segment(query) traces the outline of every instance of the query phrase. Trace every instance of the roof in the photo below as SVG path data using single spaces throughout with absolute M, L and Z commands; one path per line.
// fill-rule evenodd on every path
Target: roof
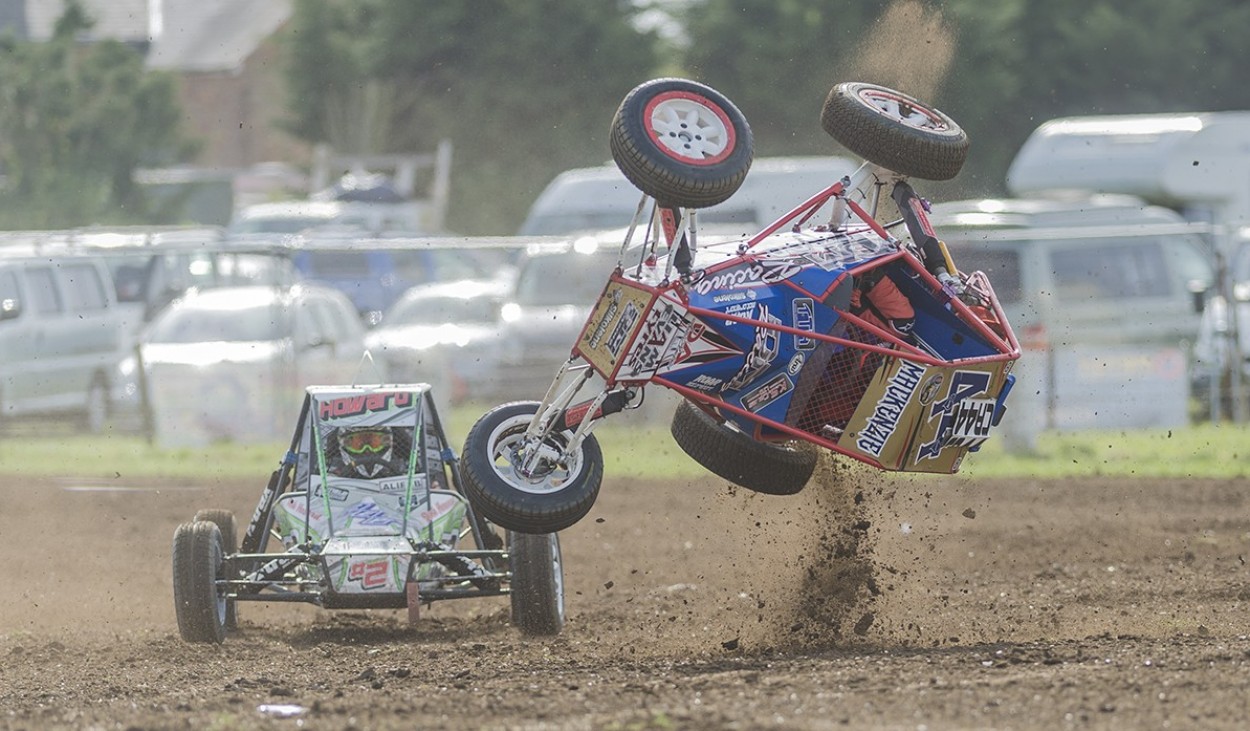
M 293 0 L 81 0 L 86 12 L 97 22 L 87 37 L 94 40 L 111 39 L 134 44 L 150 44 L 147 61 L 151 68 L 178 71 L 235 71 L 253 54 L 260 45 L 283 25 L 292 13 Z M 43 41 L 51 38 L 56 21 L 64 11 L 66 0 L 18 0 L 24 4 L 26 38 Z M 13 24 L 21 32 L 21 22 Z
M 285 23 L 292 13 L 292 0 L 213 0 L 209 2 L 190 0 L 163 0 L 164 11 L 157 25 L 148 59 L 148 66 L 158 69 L 186 71 L 232 71 L 239 68 L 247 58 Z

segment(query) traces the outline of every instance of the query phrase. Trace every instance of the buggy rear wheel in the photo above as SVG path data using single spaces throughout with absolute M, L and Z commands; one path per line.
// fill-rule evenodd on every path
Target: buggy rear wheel
M 713 473 L 748 490 L 771 495 L 793 495 L 803 490 L 815 467 L 817 455 L 809 449 L 799 449 L 783 444 L 761 442 L 728 424 L 720 422 L 690 401 L 682 400 L 674 413 L 671 425 L 671 433 L 678 445 L 694 460 Z
M 175 532 L 173 547 L 173 582 L 176 616 L 180 634 L 184 640 L 191 642 L 211 642 L 220 643 L 224 640 L 227 602 L 224 589 L 218 587 L 217 580 L 222 578 L 223 556 L 221 533 L 216 524 L 208 521 L 197 521 L 180 525 Z
M 561 554 L 558 535 L 554 533 L 546 535 L 511 533 L 509 563 L 512 576 L 510 592 L 512 623 L 524 634 L 534 636 L 550 636 L 560 633 L 565 620 L 564 587 Z
M 596 439 L 589 434 L 567 458 L 563 455 L 574 432 L 556 431 L 537 444 L 527 439 L 526 432 L 539 406 L 538 402 L 513 402 L 496 407 L 479 419 L 469 431 L 461 457 L 461 474 L 466 494 L 477 511 L 488 520 L 511 531 L 538 534 L 554 533 L 574 524 L 589 512 L 599 492 L 603 474 L 603 456 Z
M 617 166 L 630 182 L 664 206 L 698 208 L 715 205 L 731 197 L 741 185 L 751 165 L 753 154 L 752 134 L 745 117 L 730 100 L 708 86 L 680 78 L 661 78 L 642 83 L 627 94 L 615 114 L 611 124 L 610 147 Z
M 847 149 L 872 163 L 904 176 L 933 180 L 946 180 L 956 176 L 965 162 L 969 147 L 968 137 L 958 124 L 946 114 L 907 95 L 886 87 L 860 82 L 836 84 L 831 90 L 822 108 L 821 123 L 825 131 Z
M 196 512 L 193 521 L 206 521 L 216 524 L 221 534 L 221 543 L 224 556 L 228 556 L 238 552 L 237 531 L 235 517 L 231 511 L 222 509 L 205 509 Z M 238 611 L 237 602 L 232 599 L 226 599 L 226 605 L 225 626 L 227 630 L 238 629 Z

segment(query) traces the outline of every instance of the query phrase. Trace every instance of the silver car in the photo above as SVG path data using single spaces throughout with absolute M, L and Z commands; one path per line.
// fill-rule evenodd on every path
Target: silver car
M 292 410 L 297 409 L 306 385 L 330 383 L 379 383 L 387 380 L 381 368 L 364 357 L 364 327 L 347 297 L 333 288 L 300 283 L 289 287 L 246 286 L 221 288 L 189 293 L 161 313 L 144 331 L 136 355 L 121 364 L 121 399 L 164 444 L 187 444 L 250 439 L 281 440 Z
M 431 383 L 435 395 L 452 403 L 493 398 L 499 393 L 498 384 L 501 341 L 498 335 L 501 308 L 505 299 L 505 283 L 494 280 L 464 280 L 412 287 L 387 311 L 380 324 L 366 336 L 366 344 L 373 357 L 380 361 L 391 378 L 402 383 Z

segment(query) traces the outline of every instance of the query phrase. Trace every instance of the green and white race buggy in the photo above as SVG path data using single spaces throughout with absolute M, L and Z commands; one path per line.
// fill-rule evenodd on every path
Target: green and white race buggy
M 528 635 L 558 634 L 564 623 L 564 588 L 558 536 L 502 532 L 476 514 L 461 490 L 457 458 L 447 440 L 427 384 L 371 386 L 309 386 L 289 450 L 271 476 L 239 545 L 234 514 L 227 510 L 202 510 L 176 530 L 173 542 L 173 579 L 176 614 L 181 637 L 191 642 L 222 642 L 227 631 L 237 626 L 237 605 L 244 601 L 307 602 L 327 608 L 407 608 L 410 621 L 417 621 L 420 604 L 449 599 L 510 594 L 513 625 Z

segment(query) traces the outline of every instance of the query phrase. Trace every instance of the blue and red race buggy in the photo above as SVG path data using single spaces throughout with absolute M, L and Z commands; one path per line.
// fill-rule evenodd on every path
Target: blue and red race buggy
M 753 237 L 699 246 L 697 210 L 730 198 L 745 177 L 753 154 L 750 128 L 736 107 L 712 88 L 679 78 L 642 83 L 625 98 L 613 119 L 610 141 L 616 165 L 643 192 L 619 260 L 569 356 L 541 401 L 504 404 L 485 414 L 470 431 L 461 455 L 464 485 L 471 500 L 488 519 L 517 532 L 550 533 L 571 525 L 588 513 L 600 489 L 604 460 L 592 430 L 608 415 L 640 405 L 646 385 L 657 384 L 684 396 L 672 420 L 672 435 L 686 452 L 709 470 L 746 488 L 768 494 L 795 494 L 808 482 L 818 455 L 805 442 L 886 470 L 951 473 L 990 436 L 1003 414 L 1019 347 L 986 275 L 959 271 L 926 218 L 927 204 L 909 185 L 909 177 L 940 180 L 955 177 L 967 156 L 968 138 L 949 116 L 899 91 L 861 82 L 834 86 L 821 112 L 824 130 L 866 162 L 852 175 L 829 184 Z
M 478 515 L 461 490 L 456 461 L 426 384 L 373 386 L 309 386 L 289 450 L 266 487 L 239 544 L 234 516 L 229 510 L 202 510 L 176 530 L 173 543 L 173 583 L 176 614 L 181 637 L 191 642 L 222 642 L 228 630 L 237 627 L 237 605 L 246 601 L 305 602 L 332 609 L 407 608 L 410 621 L 417 620 L 420 605 L 448 599 L 510 595 L 513 623 L 526 635 L 558 634 L 564 623 L 564 587 L 558 536 L 500 532 Z

